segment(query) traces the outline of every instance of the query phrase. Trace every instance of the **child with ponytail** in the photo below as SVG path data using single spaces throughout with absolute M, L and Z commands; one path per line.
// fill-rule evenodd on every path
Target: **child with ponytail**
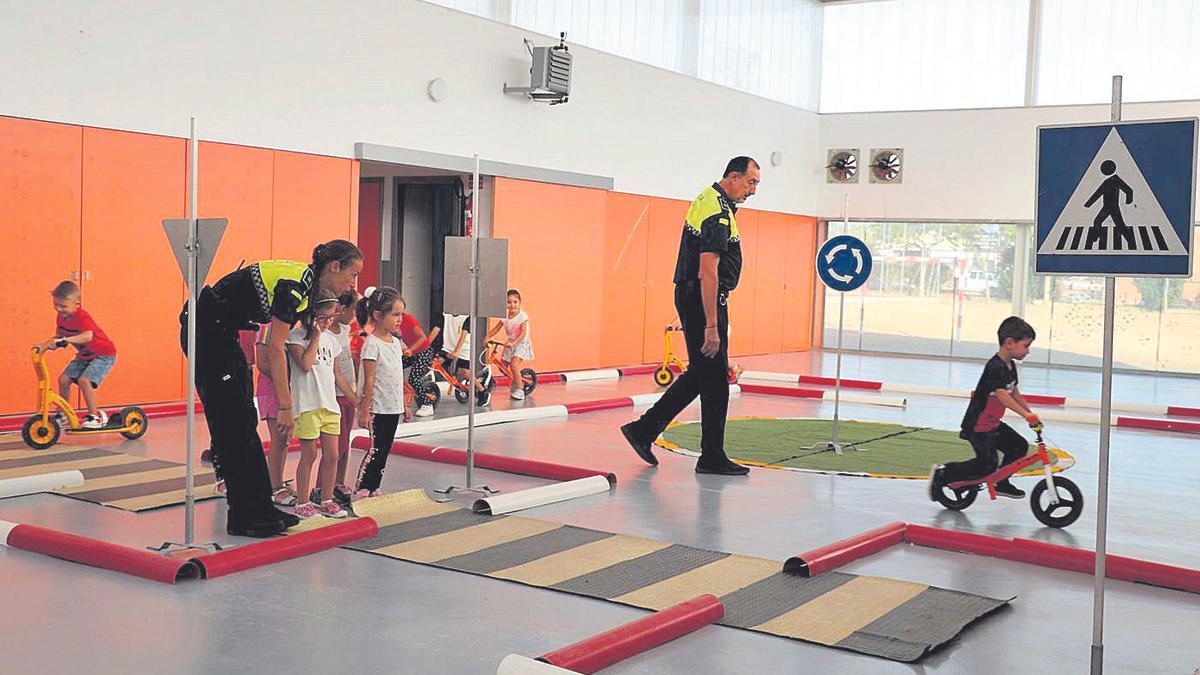
M 379 495 L 384 470 L 401 416 L 405 413 L 403 363 L 404 343 L 395 337 L 404 307 L 404 302 L 395 287 L 369 287 L 356 307 L 356 318 L 360 326 L 369 329 L 360 352 L 362 396 L 359 407 L 360 424 L 370 431 L 371 443 L 359 469 L 355 499 Z

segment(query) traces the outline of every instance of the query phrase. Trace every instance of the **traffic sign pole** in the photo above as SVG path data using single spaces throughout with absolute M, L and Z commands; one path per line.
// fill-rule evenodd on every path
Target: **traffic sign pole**
M 831 446 L 835 453 L 841 454 L 842 450 L 839 440 L 840 398 L 841 384 L 841 371 L 843 346 L 844 312 L 846 291 L 839 292 L 839 315 L 835 379 L 835 401 L 833 421 Z M 844 195 L 843 204 L 843 233 L 848 232 L 848 195 Z
M 1109 274 L 1105 279 L 1105 292 L 1102 379 L 1101 420 L 1099 451 L 1096 545 L 1095 549 L 1093 627 L 1091 654 L 1091 675 L 1100 675 L 1103 671 L 1103 632 L 1106 566 L 1106 548 L 1109 464 L 1111 420 L 1112 378 L 1115 305 L 1115 277 Z M 1112 81 L 1112 96 L 1111 121 L 1121 121 L 1122 76 L 1114 75 Z
M 829 238 L 818 250 L 815 263 L 818 276 L 827 287 L 839 293 L 839 310 L 837 340 L 835 389 L 832 439 L 827 443 L 801 447 L 806 451 L 819 448 L 841 454 L 843 447 L 840 441 L 840 394 L 846 293 L 860 288 L 869 278 L 872 267 L 872 258 L 869 250 L 863 241 L 853 236 L 844 234 Z

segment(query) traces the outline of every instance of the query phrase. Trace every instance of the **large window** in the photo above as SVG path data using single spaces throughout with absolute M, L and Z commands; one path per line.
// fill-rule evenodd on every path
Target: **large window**
M 870 280 L 859 290 L 846 295 L 843 341 L 845 349 L 922 355 L 985 358 L 996 351 L 996 329 L 1003 318 L 1018 313 L 1035 327 L 1038 337 L 1027 363 L 1100 366 L 1102 357 L 1104 279 L 1094 276 L 1037 276 L 1032 273 L 1033 230 L 1029 224 L 851 223 L 829 222 L 829 235 L 847 232 L 865 240 L 874 254 L 875 265 Z M 1114 363 L 1118 368 L 1200 374 L 1200 345 L 1193 336 L 1200 334 L 1200 282 L 1189 279 L 1125 279 L 1117 280 L 1114 331 Z M 840 293 L 826 291 L 824 341 L 826 349 L 836 346 Z M 1014 296 L 1016 276 L 1025 276 L 1025 294 Z
M 1024 100 L 1029 0 L 892 0 L 885 2 L 832 4 L 824 8 L 820 112 L 838 112 L 980 107 L 1020 106 Z
M 1040 54 L 1036 104 L 1107 103 L 1111 97 L 1111 76 L 1123 74 L 1123 101 L 1144 101 L 1200 98 L 1200 51 L 1195 48 L 1200 31 L 1200 3 L 1195 0 L 1042 0 Z
M 1124 74 L 1124 101 L 1200 99 L 1200 51 L 1193 47 L 1200 30 L 1200 0 L 1035 0 L 1037 21 L 1030 21 L 1031 0 L 877 0 L 824 4 L 811 0 L 426 0 L 550 36 L 566 30 L 569 41 L 811 110 L 846 112 L 1100 103 L 1110 100 L 1111 75 Z M 1029 50 L 1031 30 L 1036 30 L 1036 49 Z
M 555 37 L 564 30 L 568 41 L 810 110 L 817 110 L 820 89 L 822 42 L 822 5 L 814 0 L 428 0 L 435 3 Z
M 875 255 L 871 278 L 860 290 L 847 295 L 843 346 L 852 349 L 943 356 L 985 357 L 995 352 L 995 331 L 1000 321 L 1013 313 L 1013 278 L 1017 236 L 1024 236 L 1019 226 L 1008 224 L 887 223 L 849 223 L 848 232 L 864 239 Z M 825 346 L 835 346 L 840 294 L 827 291 L 825 315 Z M 830 235 L 843 233 L 842 223 L 829 223 Z

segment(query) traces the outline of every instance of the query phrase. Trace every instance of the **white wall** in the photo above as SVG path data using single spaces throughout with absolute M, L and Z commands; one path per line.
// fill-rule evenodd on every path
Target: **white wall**
M 0 114 L 180 136 L 186 135 L 189 116 L 197 116 L 202 139 L 349 157 L 359 141 L 510 162 L 614 177 L 616 190 L 687 199 L 717 176 L 730 156 L 749 153 L 765 164 L 763 189 L 749 207 L 808 214 L 816 209 L 817 189 L 811 154 L 818 137 L 818 115 L 581 47 L 573 47 L 575 70 L 570 104 L 552 107 L 501 93 L 502 83 L 527 84 L 529 59 L 521 40 L 526 35 L 545 45 L 549 38 L 414 0 L 364 0 L 347 4 L 316 0 L 245 2 L 231 0 L 146 2 L 91 1 L 5 2 L 0 31 Z M 438 104 L 427 99 L 426 84 L 437 76 L 449 83 L 449 98 Z M 765 161 L 773 149 L 782 151 L 784 163 L 775 169 Z
M 1032 220 L 1035 201 L 1035 130 L 1040 125 L 1107 121 L 1110 117 L 1109 105 L 881 113 L 821 114 L 819 160 L 822 164 L 829 148 L 859 148 L 862 171 L 858 184 L 827 185 L 822 174 L 817 177 L 820 182 L 817 216 L 840 217 L 844 195 L 849 195 L 849 214 L 851 218 L 1019 220 Z M 871 148 L 903 147 L 905 154 L 903 182 L 897 185 L 869 184 L 865 170 Z M 1123 120 L 1200 116 L 1200 101 L 1185 102 L 1125 104 L 1122 113 Z

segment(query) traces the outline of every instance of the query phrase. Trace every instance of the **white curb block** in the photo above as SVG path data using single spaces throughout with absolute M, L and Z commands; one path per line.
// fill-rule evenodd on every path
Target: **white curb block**
M 530 508 L 560 502 L 580 497 L 609 492 L 611 487 L 606 477 L 600 476 L 591 476 L 586 478 L 557 483 L 509 493 L 493 495 L 477 500 L 473 505 L 473 510 L 477 513 L 489 513 L 494 516 Z
M 501 662 L 497 670 L 497 675 L 577 675 L 576 671 L 572 671 L 516 654 L 508 654 Z
M 599 369 L 597 370 L 592 370 L 572 371 L 563 373 L 564 380 L 567 382 L 575 382 L 592 380 L 611 379 L 616 379 L 621 377 L 620 372 L 616 369 Z
M 84 476 L 79 470 L 70 470 L 9 479 L 0 480 L 0 498 L 5 498 L 51 491 L 68 487 L 76 487 L 84 485 Z

